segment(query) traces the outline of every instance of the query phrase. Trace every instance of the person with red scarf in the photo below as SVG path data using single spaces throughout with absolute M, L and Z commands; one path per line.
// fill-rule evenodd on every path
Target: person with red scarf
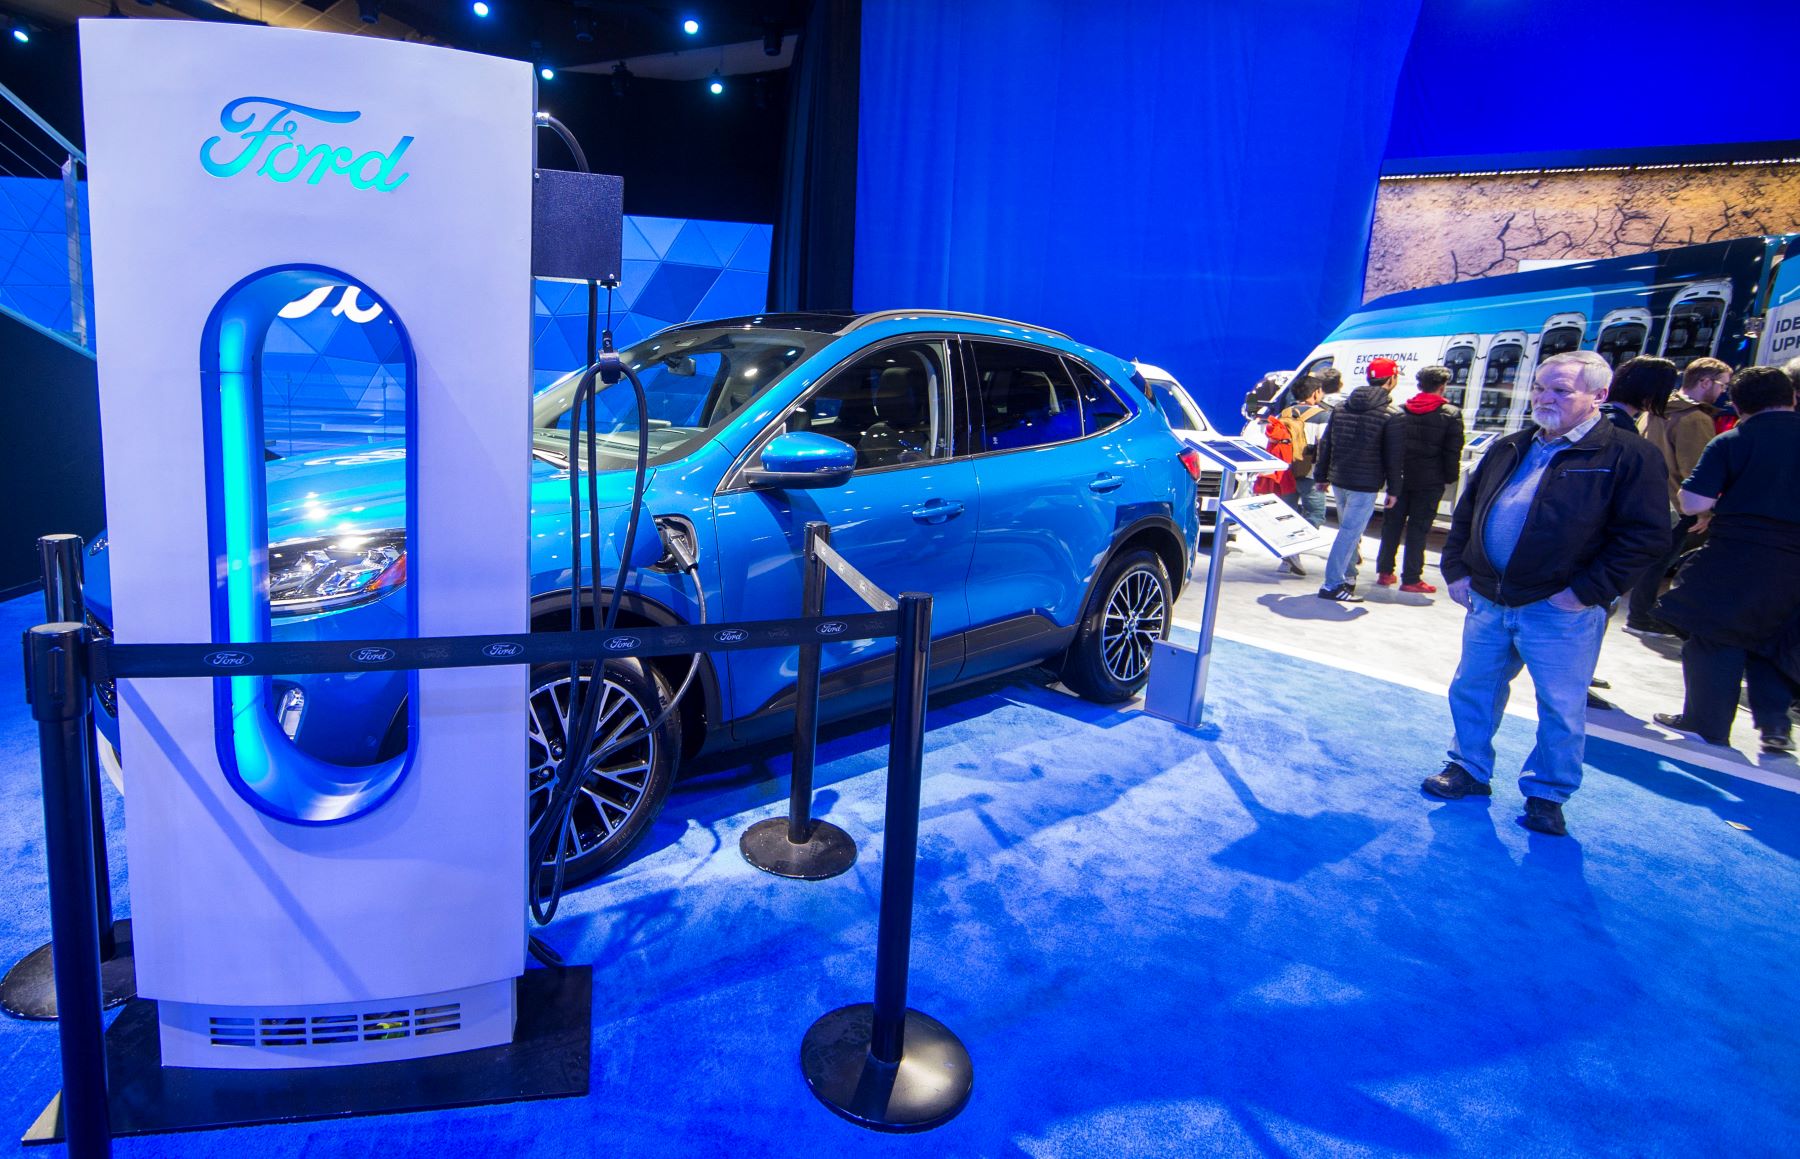
M 1451 378 L 1450 370 L 1441 366 L 1427 366 L 1417 373 L 1418 392 L 1404 404 L 1399 421 L 1404 440 L 1403 489 L 1385 513 L 1377 562 L 1378 585 L 1390 586 L 1399 581 L 1401 592 L 1433 594 L 1438 589 L 1423 579 L 1426 540 L 1447 487 L 1458 478 L 1464 437 L 1462 411 L 1446 401 L 1442 391 Z M 1396 578 L 1396 557 L 1404 539 L 1404 567 Z

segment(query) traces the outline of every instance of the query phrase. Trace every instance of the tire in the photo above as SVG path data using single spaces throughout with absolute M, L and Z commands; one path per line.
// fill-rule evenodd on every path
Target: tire
M 565 833 L 565 885 L 586 881 L 621 863 L 650 829 L 667 800 L 679 758 L 680 719 L 677 709 L 652 733 L 604 757 L 597 766 L 591 757 Z M 562 756 L 562 718 L 568 706 L 570 666 L 559 663 L 533 666 L 528 705 L 528 814 L 531 836 L 534 840 L 553 788 L 555 766 Z M 662 677 L 636 659 L 620 658 L 604 661 L 604 699 L 600 706 L 592 755 L 600 753 L 608 739 L 628 737 L 667 707 L 672 693 Z M 593 669 L 584 667 L 584 684 Z
M 1116 555 L 1105 568 L 1080 623 L 1076 639 L 1067 652 L 1061 673 L 1064 684 L 1083 698 L 1101 703 L 1118 703 L 1135 697 L 1147 683 L 1152 641 L 1167 638 L 1172 614 L 1171 585 L 1162 559 L 1150 549 L 1138 549 Z

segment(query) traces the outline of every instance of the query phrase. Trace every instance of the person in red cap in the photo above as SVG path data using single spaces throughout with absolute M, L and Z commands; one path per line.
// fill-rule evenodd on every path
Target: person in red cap
M 1390 586 L 1399 581 L 1401 592 L 1433 594 L 1438 589 L 1424 580 L 1426 541 L 1446 488 L 1457 480 L 1465 436 L 1461 410 L 1446 401 L 1443 391 L 1453 375 L 1445 366 L 1427 366 L 1416 373 L 1417 392 L 1402 408 L 1405 489 L 1385 513 L 1377 561 L 1378 585 Z M 1397 560 L 1404 539 L 1404 568 L 1396 575 Z
M 1339 528 L 1327 561 L 1325 580 L 1318 597 L 1338 602 L 1361 602 L 1354 589 L 1361 537 L 1373 514 L 1378 495 L 1385 485 L 1389 492 L 1389 507 L 1403 488 L 1404 435 L 1399 421 L 1400 413 L 1390 403 L 1399 368 L 1393 359 L 1377 356 L 1367 366 L 1368 385 L 1358 389 L 1332 414 L 1321 440 L 1313 475 L 1331 486 L 1338 504 Z

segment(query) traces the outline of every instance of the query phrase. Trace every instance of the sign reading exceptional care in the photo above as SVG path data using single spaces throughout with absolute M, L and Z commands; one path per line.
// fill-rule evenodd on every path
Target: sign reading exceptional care
M 247 172 L 284 184 L 306 175 L 308 184 L 317 184 L 329 174 L 344 175 L 355 188 L 392 191 L 409 177 L 396 169 L 414 137 L 406 134 L 385 151 L 331 144 L 321 127 L 350 124 L 361 119 L 361 111 L 333 110 L 261 96 L 242 96 L 224 105 L 218 121 L 229 136 L 214 135 L 200 147 L 200 163 L 213 177 L 228 178 Z

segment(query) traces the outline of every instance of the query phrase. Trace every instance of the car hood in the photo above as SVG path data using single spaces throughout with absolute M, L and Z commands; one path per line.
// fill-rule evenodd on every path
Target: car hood
M 406 457 L 404 444 L 391 443 L 268 461 L 265 470 L 270 542 L 403 528 L 406 524 L 405 499 Z M 530 462 L 530 522 L 536 530 L 547 524 L 560 525 L 568 519 L 568 472 L 534 457 Z M 84 597 L 89 608 L 103 623 L 111 624 L 109 546 L 104 531 L 91 544 L 85 564 Z M 613 470 L 597 475 L 598 507 L 601 511 L 629 506 L 633 486 L 633 471 Z M 533 574 L 553 569 L 556 536 L 531 534 Z

